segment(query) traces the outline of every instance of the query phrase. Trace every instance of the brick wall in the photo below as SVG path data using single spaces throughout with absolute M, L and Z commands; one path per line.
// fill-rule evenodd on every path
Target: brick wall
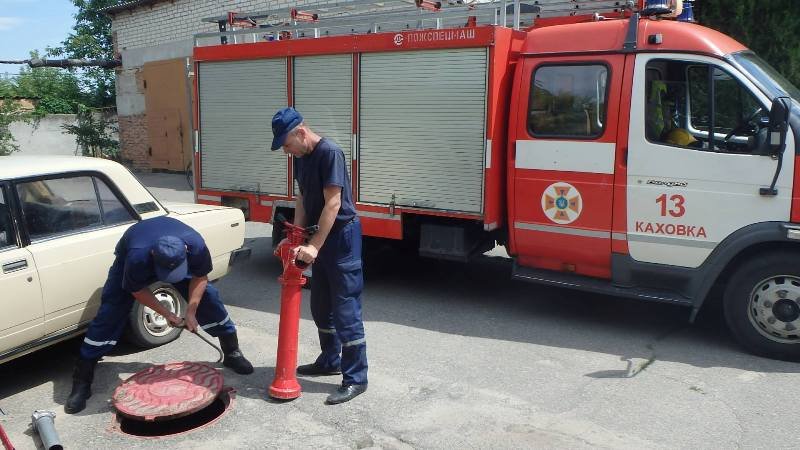
M 150 161 L 146 115 L 140 113 L 139 115 L 123 116 L 118 116 L 119 126 L 119 137 L 121 145 L 122 157 L 130 168 L 136 170 L 150 171 Z
M 302 5 L 308 3 L 321 4 L 326 2 L 315 1 L 311 2 L 304 1 L 276 0 L 272 1 L 264 0 L 174 0 L 136 8 L 116 14 L 112 23 L 112 28 L 116 35 L 119 50 L 131 49 L 154 46 L 169 42 L 190 39 L 197 33 L 218 31 L 217 24 L 201 22 L 203 18 L 224 16 L 229 11 L 244 13 L 250 13 L 294 5 Z
M 223 16 L 230 11 L 248 13 L 292 5 L 301 5 L 308 2 L 283 0 L 272 1 L 264 0 L 171 0 L 118 13 L 113 17 L 112 28 L 115 39 L 115 50 L 123 55 L 124 68 L 117 71 L 117 101 L 120 113 L 119 119 L 120 141 L 122 157 L 129 162 L 134 170 L 149 171 L 151 167 L 145 106 L 144 92 L 139 79 L 143 62 L 160 58 L 152 56 L 158 55 L 165 59 L 189 55 L 168 54 L 170 50 L 148 54 L 148 49 L 188 41 L 197 33 L 218 31 L 217 24 L 200 22 L 203 18 Z M 178 44 L 173 52 L 180 53 L 183 45 Z
M 151 170 L 144 90 L 140 78 L 142 67 L 146 62 L 191 56 L 191 48 L 194 35 L 198 33 L 219 31 L 216 23 L 201 22 L 203 18 L 221 17 L 232 11 L 240 13 L 256 13 L 270 9 L 311 4 L 317 6 L 329 3 L 342 3 L 347 0 L 169 0 L 116 13 L 112 19 L 112 28 L 115 40 L 115 50 L 122 55 L 123 65 L 117 72 L 117 103 L 119 114 L 120 141 L 122 157 L 131 162 L 133 170 Z

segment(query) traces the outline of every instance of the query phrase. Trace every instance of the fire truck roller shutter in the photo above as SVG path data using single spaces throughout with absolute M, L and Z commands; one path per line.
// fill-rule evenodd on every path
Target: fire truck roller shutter
M 361 58 L 359 162 L 359 201 L 389 204 L 394 194 L 396 204 L 475 213 L 482 212 L 484 163 L 487 68 L 487 48 L 468 48 L 464 49 L 429 50 L 362 54 Z
M 336 142 L 343 149 L 346 159 L 348 174 L 350 174 L 352 157 L 353 63 L 353 58 L 351 54 L 335 55 L 295 57 L 293 70 L 294 106 L 303 115 L 304 119 L 313 130 L 321 135 Z M 295 182 L 294 186 L 295 192 L 297 188 Z
M 277 110 L 288 105 L 286 66 L 286 58 L 221 62 L 200 62 L 198 71 L 200 118 L 200 146 L 202 166 L 202 188 L 254 192 L 260 189 L 261 193 L 287 195 L 286 176 L 288 168 L 287 158 L 283 153 L 269 151 L 272 134 L 270 126 L 272 115 Z

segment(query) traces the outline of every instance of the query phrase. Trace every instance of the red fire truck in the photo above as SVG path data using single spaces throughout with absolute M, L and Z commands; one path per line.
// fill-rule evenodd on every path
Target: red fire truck
M 422 256 L 464 261 L 498 244 L 504 246 L 514 262 L 514 279 L 687 306 L 693 320 L 714 286 L 724 286 L 724 317 L 738 340 L 756 354 L 785 359 L 800 359 L 800 205 L 795 173 L 800 173 L 800 91 L 745 46 L 716 31 L 676 19 L 680 1 L 618 1 L 542 0 L 533 5 L 492 2 L 447 5 L 419 0 L 412 14 L 403 8 L 328 18 L 363 0 L 300 11 L 236 14 L 216 19 L 222 32 L 197 35 L 195 50 L 196 197 L 198 202 L 240 206 L 250 220 L 269 222 L 279 213 L 292 216 L 295 189 L 291 157 L 269 150 L 271 115 L 288 104 L 301 111 L 310 127 L 341 145 L 348 159 L 354 197 L 365 235 L 414 246 Z

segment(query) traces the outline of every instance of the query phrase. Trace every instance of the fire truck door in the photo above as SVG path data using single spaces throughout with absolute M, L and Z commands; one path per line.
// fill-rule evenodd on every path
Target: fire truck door
M 520 265 L 555 270 L 573 271 L 581 274 L 606 278 L 610 277 L 612 198 L 616 148 L 617 122 L 624 58 L 616 54 L 591 57 L 529 58 L 524 63 L 520 80 L 516 124 L 515 158 L 511 201 L 514 246 Z
M 734 231 L 758 222 L 788 221 L 790 212 L 794 164 L 783 164 L 776 186 L 777 196 L 760 195 L 760 188 L 769 187 L 779 162 L 770 157 L 758 154 L 758 135 L 765 132 L 762 119 L 769 116 L 770 100 L 735 68 L 718 59 L 687 54 L 636 55 L 631 102 L 627 175 L 627 235 L 629 256 L 638 261 L 695 268 L 703 263 L 716 246 Z M 790 131 L 783 161 L 793 161 L 794 136 Z

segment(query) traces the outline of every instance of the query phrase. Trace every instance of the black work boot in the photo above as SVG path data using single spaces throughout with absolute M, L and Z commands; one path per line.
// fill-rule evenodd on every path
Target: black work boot
M 315 376 L 336 375 L 341 374 L 341 369 L 338 367 L 327 368 L 321 365 L 317 362 L 309 364 L 301 365 L 297 367 L 296 372 L 297 374 L 309 376 Z
M 68 398 L 64 407 L 65 412 L 69 414 L 74 414 L 83 410 L 86 405 L 86 401 L 91 395 L 91 385 L 97 360 L 88 360 L 79 358 L 74 369 L 72 390 Z
M 251 374 L 254 370 L 252 365 L 244 356 L 239 348 L 237 333 L 233 333 L 219 336 L 219 339 L 224 356 L 223 365 L 230 368 L 235 372 L 239 374 Z
M 338 389 L 328 396 L 325 403 L 330 405 L 343 403 L 353 399 L 367 390 L 368 384 L 345 384 L 343 383 Z

